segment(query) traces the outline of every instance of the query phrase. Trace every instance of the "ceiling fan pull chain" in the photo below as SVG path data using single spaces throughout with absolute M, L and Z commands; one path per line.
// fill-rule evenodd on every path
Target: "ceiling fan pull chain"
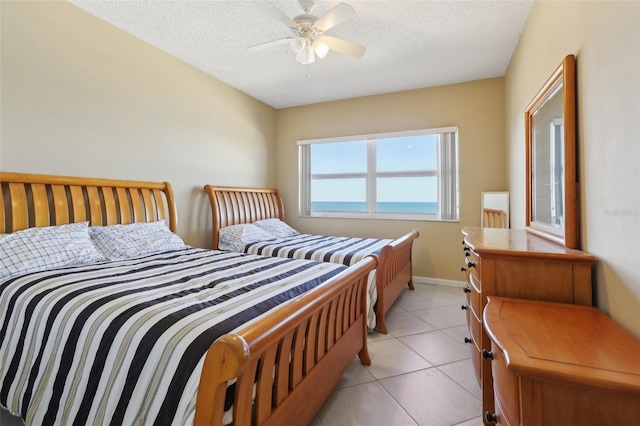
M 311 75 L 310 74 L 309 68 L 309 64 L 307 64 L 305 65 L 306 69 L 306 72 L 305 77 L 308 79 L 310 79 Z

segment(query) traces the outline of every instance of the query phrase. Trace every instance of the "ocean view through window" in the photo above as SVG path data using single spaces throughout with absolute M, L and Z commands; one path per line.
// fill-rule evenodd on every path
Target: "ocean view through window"
M 443 128 L 381 134 L 299 141 L 300 216 L 426 220 L 458 220 L 458 204 L 457 127 Z

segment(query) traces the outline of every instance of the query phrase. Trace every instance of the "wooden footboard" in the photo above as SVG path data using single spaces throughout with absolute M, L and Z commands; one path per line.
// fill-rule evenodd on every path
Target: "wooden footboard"
M 418 230 L 413 230 L 400 238 L 395 240 L 380 251 L 378 266 L 376 273 L 376 282 L 378 298 L 376 309 L 377 330 L 381 333 L 387 334 L 387 328 L 385 320 L 385 314 L 389 308 L 395 301 L 406 285 L 412 290 L 414 289 L 412 278 L 412 246 L 413 242 L 419 235 Z
M 370 365 L 366 333 L 366 306 L 367 276 L 377 265 L 375 256 L 368 256 L 360 262 L 318 287 L 275 309 L 260 320 L 244 327 L 236 333 L 224 335 L 211 346 L 205 360 L 198 391 L 195 425 L 222 425 L 224 402 L 228 381 L 237 378 L 233 407 L 233 421 L 236 426 L 253 424 L 268 425 L 308 424 L 340 379 L 344 372 L 357 354 L 363 364 Z M 255 399 L 252 393 L 255 386 Z

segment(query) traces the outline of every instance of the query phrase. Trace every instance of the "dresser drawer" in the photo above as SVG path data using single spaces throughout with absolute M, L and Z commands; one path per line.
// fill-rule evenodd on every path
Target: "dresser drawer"
M 481 373 L 482 365 L 482 357 L 481 353 L 473 342 L 469 345 L 471 353 L 471 358 L 474 372 L 479 386 L 482 387 Z
M 498 420 L 498 424 L 518 425 L 520 421 L 519 388 L 518 379 L 517 375 L 508 370 L 504 355 L 493 341 L 491 347 L 493 358 L 491 365 L 495 403 L 495 407 L 499 407 Z
M 465 256 L 465 267 L 469 275 L 475 276 L 476 280 L 480 282 L 480 272 L 481 264 L 480 257 L 472 250 L 470 249 L 466 252 L 470 255 Z
M 480 281 L 476 279 L 475 275 L 471 274 L 469 276 L 469 288 L 470 290 L 467 294 L 467 303 L 477 318 L 482 319 L 482 304 L 481 289 L 481 285 Z
M 480 320 L 470 311 L 468 314 L 468 322 L 472 340 L 478 351 L 482 351 L 482 325 Z

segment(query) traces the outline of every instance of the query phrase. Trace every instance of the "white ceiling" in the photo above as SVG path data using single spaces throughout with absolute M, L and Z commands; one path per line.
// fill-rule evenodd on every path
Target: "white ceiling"
M 295 61 L 295 54 L 287 44 L 256 52 L 248 52 L 249 46 L 290 36 L 291 32 L 283 23 L 265 13 L 256 3 L 263 0 L 141 0 L 68 0 L 73 4 L 275 108 L 280 108 L 503 76 L 525 23 L 533 0 L 473 0 L 469 1 L 415 0 L 343 0 L 355 9 L 356 15 L 328 30 L 327 34 L 366 46 L 366 53 L 359 59 L 332 52 L 307 67 Z M 273 5 L 292 18 L 303 12 L 296 0 L 271 0 Z M 341 1 L 319 0 L 311 14 L 322 16 Z

